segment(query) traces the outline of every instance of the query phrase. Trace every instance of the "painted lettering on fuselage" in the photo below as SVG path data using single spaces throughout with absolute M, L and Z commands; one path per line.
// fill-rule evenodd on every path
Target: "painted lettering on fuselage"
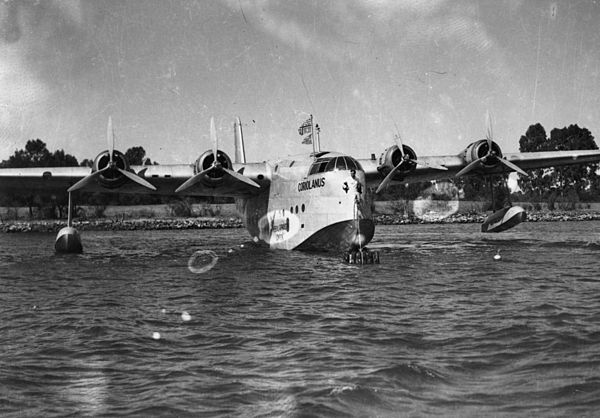
M 310 180 L 306 180 L 298 183 L 298 192 L 301 192 L 309 190 L 316 188 L 324 187 L 325 185 L 325 177 L 320 177 L 322 178 L 318 178 Z

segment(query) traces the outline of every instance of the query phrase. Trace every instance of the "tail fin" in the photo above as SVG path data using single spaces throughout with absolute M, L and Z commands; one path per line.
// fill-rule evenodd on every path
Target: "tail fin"
M 239 117 L 236 117 L 234 124 L 234 135 L 235 157 L 235 163 L 246 163 L 245 149 L 244 144 L 242 129 L 242 125 Z

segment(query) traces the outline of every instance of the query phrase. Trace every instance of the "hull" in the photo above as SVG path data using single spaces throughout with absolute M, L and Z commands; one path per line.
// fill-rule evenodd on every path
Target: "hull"
M 299 245 L 296 249 L 304 251 L 331 251 L 344 252 L 356 250 L 365 246 L 373 239 L 375 227 L 374 222 L 370 219 L 362 219 L 358 221 L 350 220 L 340 222 L 330 225 L 315 233 Z
M 259 195 L 237 200 L 237 207 L 252 238 L 267 243 L 272 249 L 298 250 L 347 251 L 359 248 L 368 244 L 374 236 L 374 223 L 372 217 L 372 196 L 366 191 L 364 173 L 357 173 L 358 180 L 363 186 L 364 194 L 352 190 L 348 185 L 351 184 L 349 171 L 335 171 L 300 177 L 280 166 L 274 173 L 270 188 Z

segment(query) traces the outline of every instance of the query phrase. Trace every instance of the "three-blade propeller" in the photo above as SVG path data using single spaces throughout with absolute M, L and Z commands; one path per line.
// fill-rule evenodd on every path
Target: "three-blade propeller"
M 217 172 L 223 172 L 233 177 L 237 180 L 247 184 L 253 187 L 260 188 L 258 184 L 252 180 L 234 171 L 222 166 L 217 157 L 218 155 L 218 140 L 214 122 L 214 118 L 211 117 L 210 130 L 210 135 L 213 146 L 212 153 L 213 151 L 213 161 L 210 167 L 203 170 L 191 177 L 177 188 L 174 192 L 178 193 L 190 188 L 203 179 L 208 173 Z
M 376 191 L 378 194 L 381 190 L 385 189 L 392 180 L 397 171 L 404 165 L 412 163 L 421 166 L 439 170 L 447 170 L 447 167 L 444 166 L 426 163 L 411 158 L 409 154 L 404 152 L 404 148 L 401 137 L 398 133 L 394 138 L 397 145 L 401 155 L 401 160 L 388 174 L 380 184 Z
M 493 133 L 491 117 L 488 111 L 486 114 L 487 136 L 486 138 L 488 146 L 487 154 L 473 161 L 466 166 L 457 173 L 456 177 L 462 176 L 468 173 L 474 169 L 480 166 L 481 163 L 485 163 L 489 158 L 495 158 L 499 162 L 512 170 L 517 172 L 525 176 L 530 176 L 526 172 L 519 167 L 513 163 L 496 154 L 496 153 L 493 149 Z
M 69 192 L 75 191 L 83 188 L 87 186 L 106 172 L 111 171 L 116 171 L 118 172 L 132 181 L 148 189 L 155 191 L 157 189 L 152 184 L 134 173 L 118 167 L 113 157 L 114 151 L 114 131 L 112 125 L 112 119 L 109 115 L 107 130 L 107 137 L 109 158 L 109 162 L 107 166 L 94 172 L 80 180 L 68 189 L 66 190 Z

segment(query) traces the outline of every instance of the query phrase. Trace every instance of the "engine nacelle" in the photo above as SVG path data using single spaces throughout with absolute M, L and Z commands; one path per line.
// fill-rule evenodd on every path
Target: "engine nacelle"
M 498 144 L 492 141 L 492 153 L 490 153 L 488 140 L 479 140 L 468 145 L 464 152 L 463 156 L 467 164 L 482 158 L 480 162 L 485 167 L 494 167 L 499 164 L 498 159 L 502 157 L 502 153 Z
M 104 172 L 97 178 L 99 183 L 105 188 L 112 189 L 122 186 L 128 179 L 116 169 L 109 169 Z M 107 150 L 97 155 L 94 160 L 92 167 L 92 172 L 98 171 L 110 166 L 110 158 L 109 151 Z M 113 152 L 113 167 L 119 168 L 124 170 L 129 171 L 129 164 L 124 154 L 119 151 L 115 150 Z
M 384 175 L 386 175 L 395 167 L 400 163 L 403 157 L 397 145 L 391 147 L 386 149 L 380 157 L 379 162 L 378 171 Z M 404 157 L 408 159 L 397 171 L 394 176 L 397 177 L 402 178 L 407 174 L 415 170 L 416 166 L 417 155 L 413 149 L 406 145 L 403 145 Z
M 197 174 L 201 172 L 210 168 L 213 166 L 215 158 L 214 155 L 213 150 L 207 150 L 196 160 L 194 168 L 194 174 Z M 217 166 L 226 169 L 232 170 L 233 168 L 232 162 L 229 156 L 223 151 L 217 150 Z M 207 173 L 206 176 L 207 180 L 212 181 L 216 181 L 220 180 L 223 176 L 223 170 L 214 170 Z

